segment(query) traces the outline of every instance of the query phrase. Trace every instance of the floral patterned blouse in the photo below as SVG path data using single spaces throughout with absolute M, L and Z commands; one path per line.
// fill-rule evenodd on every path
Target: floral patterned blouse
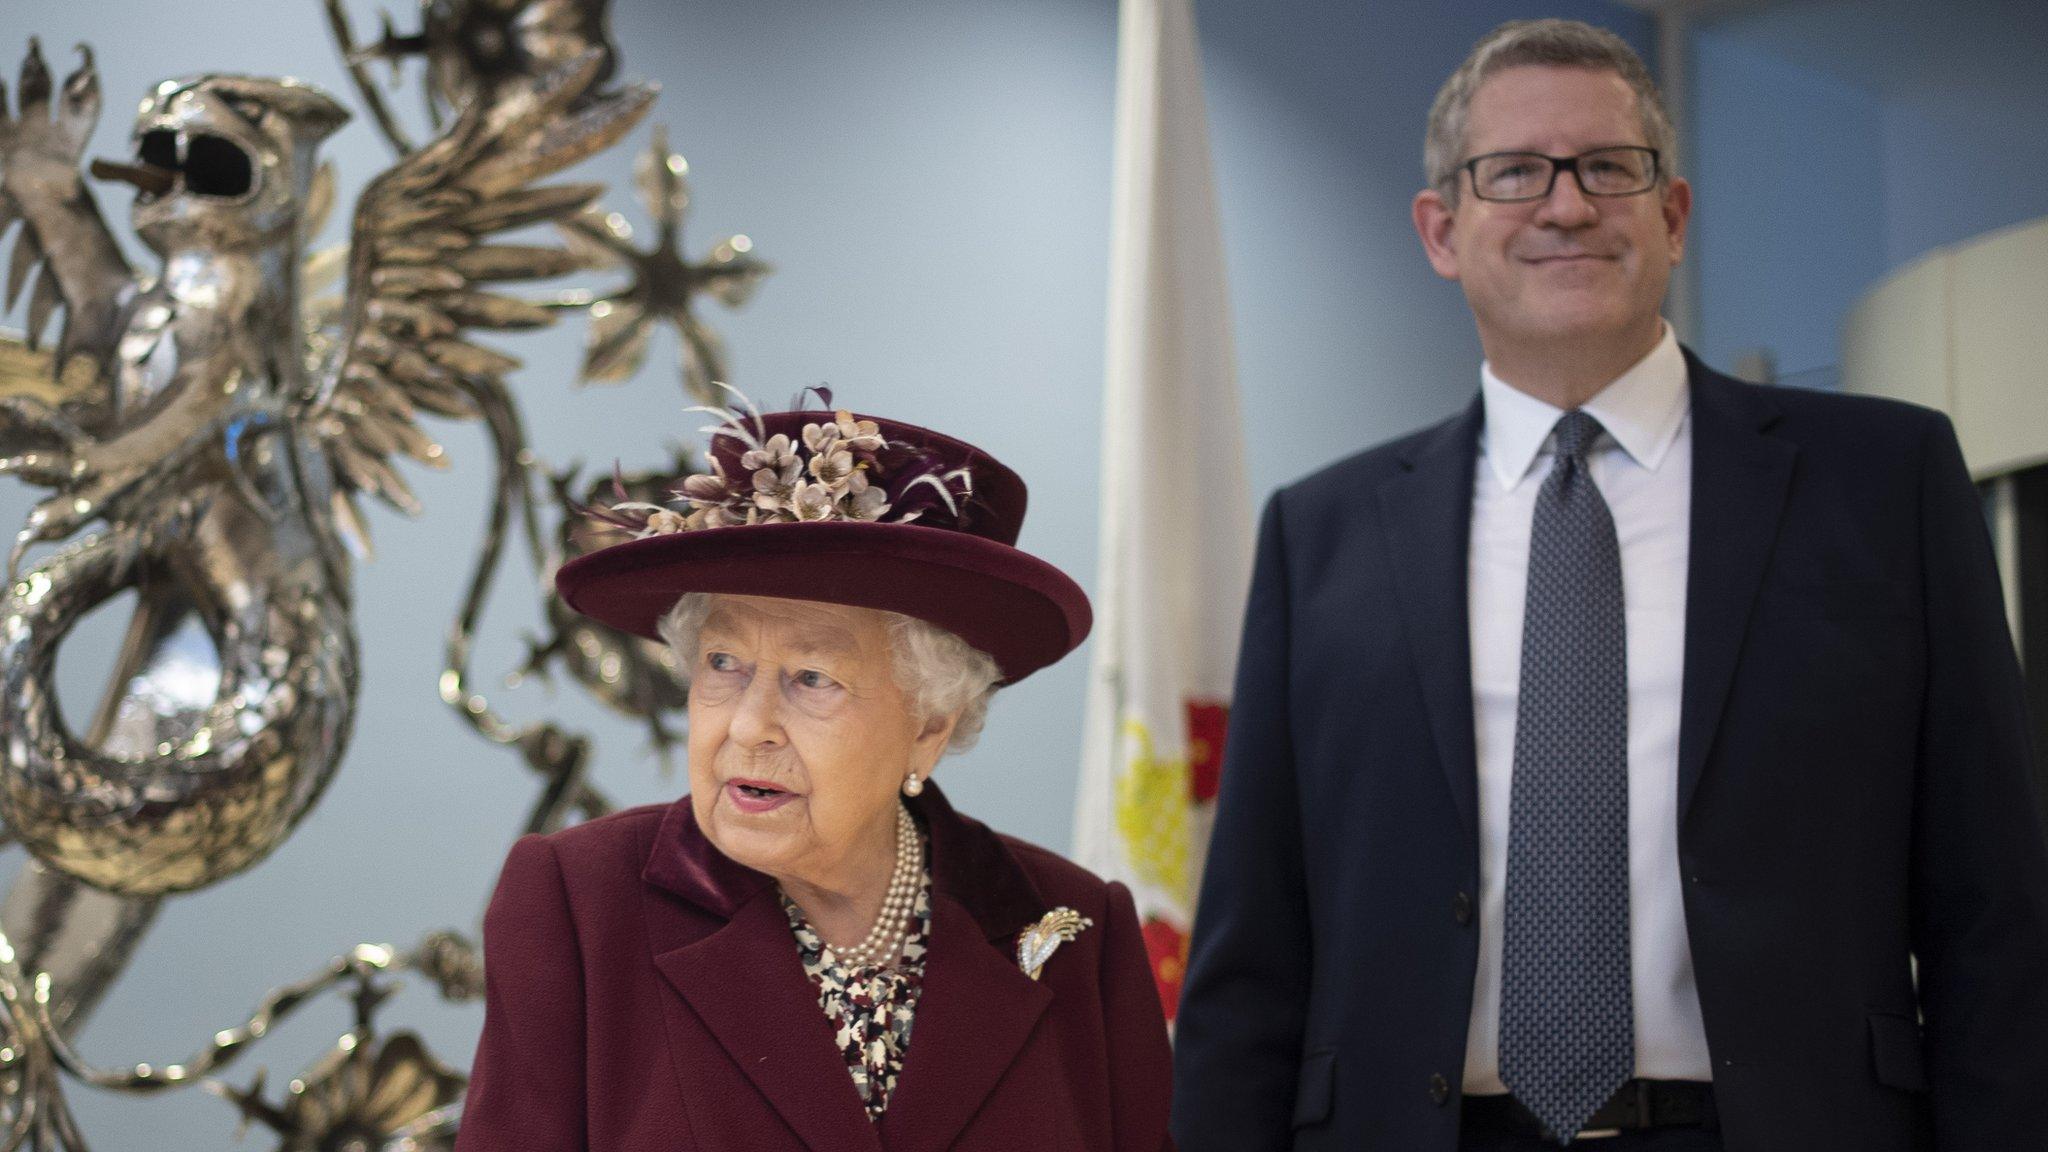
M 870 1121 L 879 1121 L 903 1068 L 921 986 L 930 930 L 930 874 L 928 866 L 922 877 L 902 960 L 898 966 L 845 966 L 786 894 L 782 899 L 806 974 L 819 993 L 819 1006 L 836 1027 L 836 1038 Z

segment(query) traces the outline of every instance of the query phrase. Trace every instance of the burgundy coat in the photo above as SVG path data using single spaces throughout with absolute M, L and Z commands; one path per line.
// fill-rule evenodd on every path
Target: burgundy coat
M 881 1122 L 869 1122 L 813 986 L 806 977 L 773 881 L 722 856 L 699 831 L 688 800 L 629 810 L 513 846 L 486 917 L 487 1011 L 457 1145 L 458 1152 L 648 1152 L 820 1150 L 824 1152 L 998 1152 L 1158 1152 L 1168 1148 L 1170 1058 L 1166 1031 L 1128 889 L 954 812 L 935 787 L 909 804 L 929 829 L 934 914 L 925 977 L 903 1071 Z M 1018 931 L 1062 904 L 1095 921 L 1047 962 L 1037 982 L 1022 974 L 1014 954 Z

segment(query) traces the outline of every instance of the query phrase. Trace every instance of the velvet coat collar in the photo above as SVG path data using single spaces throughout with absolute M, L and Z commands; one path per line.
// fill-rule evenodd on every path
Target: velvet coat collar
M 946 894 L 962 903 L 990 940 L 1011 936 L 1038 920 L 1046 911 L 1041 894 L 1001 838 L 983 823 L 956 812 L 936 785 L 928 782 L 922 795 L 903 801 L 928 835 L 935 896 Z M 642 874 L 644 880 L 729 921 L 745 903 L 776 886 L 772 877 L 739 864 L 722 854 L 699 829 L 688 794 L 668 807 Z
M 1050 909 L 1005 842 L 984 825 L 957 813 L 937 788 L 928 785 L 922 796 L 905 801 L 927 832 L 933 885 L 933 926 L 917 1013 L 902 1075 L 881 1123 L 868 1121 L 815 992 L 802 970 L 773 879 L 724 857 L 699 830 L 687 795 L 665 812 L 641 876 L 645 883 L 707 912 L 712 920 L 679 947 L 657 932 L 655 966 L 787 1123 L 809 1147 L 875 1151 L 948 1148 L 1019 1054 L 1053 998 L 1049 990 L 1020 971 L 1014 955 L 1014 937 Z

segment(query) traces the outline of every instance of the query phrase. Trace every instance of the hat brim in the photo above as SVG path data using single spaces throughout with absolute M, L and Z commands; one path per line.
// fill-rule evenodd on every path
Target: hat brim
M 943 627 L 994 658 L 1007 685 L 1061 659 L 1084 641 L 1093 621 L 1085 592 L 1058 568 L 1008 545 L 960 532 L 912 524 L 827 521 L 812 523 L 774 523 L 676 532 L 608 546 L 567 562 L 555 574 L 556 591 L 571 608 L 613 628 L 657 640 L 656 624 L 683 594 L 694 592 L 764 596 L 872 608 L 901 613 Z

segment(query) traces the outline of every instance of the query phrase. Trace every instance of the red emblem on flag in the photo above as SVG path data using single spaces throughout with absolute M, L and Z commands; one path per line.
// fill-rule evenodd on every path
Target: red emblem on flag
M 1198 804 L 1212 802 L 1218 791 L 1228 716 L 1228 706 L 1222 703 L 1188 700 L 1186 706 L 1191 799 Z
M 1142 923 L 1141 932 L 1166 1018 L 1170 1023 L 1176 1018 L 1178 1001 L 1185 975 L 1188 950 L 1188 937 L 1168 921 L 1151 917 Z

